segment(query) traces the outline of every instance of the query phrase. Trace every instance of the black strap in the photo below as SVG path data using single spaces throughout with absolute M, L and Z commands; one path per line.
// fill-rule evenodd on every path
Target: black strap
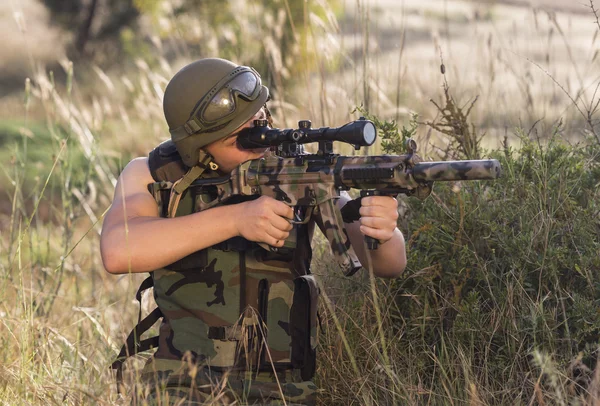
M 243 319 L 246 308 L 246 294 L 247 282 L 246 277 L 247 279 L 246 270 L 246 252 L 239 252 L 239 264 L 240 286 L 239 311 Z
M 162 313 L 159 308 L 156 308 L 137 325 L 133 329 L 128 336 L 125 343 L 122 347 L 116 359 L 111 366 L 112 369 L 115 369 L 122 365 L 125 360 L 128 357 L 147 350 L 152 347 L 142 349 L 142 346 L 148 346 L 154 343 L 153 347 L 157 347 L 158 343 L 158 336 L 143 340 L 140 340 L 141 335 L 150 329 L 150 327 L 156 323 L 159 319 L 163 317 Z
M 138 319 L 138 325 L 141 321 L 141 316 L 142 310 L 141 305 L 142 295 L 144 291 L 148 289 L 153 287 L 153 279 L 151 274 L 150 276 L 145 279 L 140 285 L 137 292 L 136 293 L 135 297 L 138 302 L 139 306 Z
M 147 316 L 142 321 L 141 316 L 141 301 L 143 292 L 153 286 L 153 281 L 152 274 L 141 283 L 135 296 L 140 306 L 138 316 L 138 323 L 129 334 L 116 359 L 111 365 L 111 369 L 116 370 L 117 389 L 120 394 L 123 382 L 123 366 L 128 357 L 158 347 L 160 337 L 156 336 L 141 340 L 141 336 L 153 326 L 163 315 L 160 309 L 156 308 Z
M 296 247 L 293 251 L 292 256 L 292 272 L 295 277 L 311 274 L 310 266 L 312 258 L 312 251 L 308 227 L 308 224 L 294 224 L 296 235 Z M 295 207 L 295 214 L 299 220 L 307 217 L 307 211 L 306 207 Z
M 144 291 L 148 289 L 153 287 L 153 280 L 152 276 L 149 276 L 141 283 L 135 296 L 136 300 L 141 304 L 141 296 Z
M 123 380 L 123 365 L 127 358 L 136 354 L 158 347 L 160 337 L 156 336 L 140 341 L 140 337 L 154 325 L 163 315 L 159 308 L 156 308 L 147 316 L 137 324 L 128 336 L 125 343 L 122 347 L 115 361 L 111 364 L 111 368 L 117 372 L 117 387 L 119 392 L 120 392 Z

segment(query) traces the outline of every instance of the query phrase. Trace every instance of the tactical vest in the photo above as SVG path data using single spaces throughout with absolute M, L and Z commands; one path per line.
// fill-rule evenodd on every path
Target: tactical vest
M 318 288 L 310 271 L 311 249 L 306 225 L 298 225 L 292 231 L 296 240 L 296 248 L 271 252 L 250 241 L 237 237 L 190 255 L 168 266 L 151 272 L 151 278 L 143 283 L 136 297 L 141 298 L 141 291 L 153 285 L 157 309 L 134 329 L 115 364 L 120 368 L 125 357 L 158 345 L 154 360 L 180 360 L 187 356 L 196 364 L 205 366 L 216 372 L 262 372 L 291 371 L 301 381 L 309 381 L 314 377 Z M 158 203 L 160 216 L 166 216 L 171 188 L 187 171 L 173 143 L 167 140 L 149 154 L 149 168 L 155 182 L 147 187 Z M 198 199 L 214 199 L 210 187 L 198 187 L 193 185 L 182 192 L 175 216 L 183 216 L 194 213 Z M 162 316 L 158 339 L 139 340 L 141 335 L 157 318 Z M 202 173 L 201 178 L 216 177 L 216 173 L 209 170 Z M 234 198 L 226 204 L 239 203 L 248 199 Z

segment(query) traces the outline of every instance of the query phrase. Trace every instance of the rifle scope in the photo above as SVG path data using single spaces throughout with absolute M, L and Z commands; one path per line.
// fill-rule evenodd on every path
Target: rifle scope
M 359 147 L 372 145 L 376 138 L 376 129 L 372 121 L 360 119 L 335 128 L 325 127 L 315 129 L 311 128 L 311 122 L 308 120 L 299 121 L 299 129 L 285 129 L 269 128 L 265 120 L 254 120 L 255 127 L 243 129 L 238 135 L 237 142 L 242 148 L 249 149 L 277 146 L 286 143 L 291 143 L 302 144 L 321 141 L 342 141 Z

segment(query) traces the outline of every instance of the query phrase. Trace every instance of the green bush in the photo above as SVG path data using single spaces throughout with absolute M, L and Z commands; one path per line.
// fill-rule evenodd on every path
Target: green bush
M 432 195 L 424 201 L 413 198 L 403 199 L 408 211 L 404 232 L 407 243 L 408 265 L 403 277 L 390 282 L 378 280 L 380 298 L 370 297 L 368 287 L 348 286 L 342 289 L 347 295 L 336 302 L 336 312 L 342 309 L 349 313 L 347 322 L 341 322 L 350 341 L 354 358 L 369 382 L 360 389 L 373 404 L 528 404 L 533 399 L 544 399 L 551 404 L 580 404 L 587 398 L 600 342 L 600 206 L 598 186 L 600 182 L 600 146 L 596 143 L 569 145 L 561 141 L 561 132 L 558 128 L 554 137 L 543 144 L 520 134 L 521 146 L 490 152 L 488 157 L 500 160 L 503 176 L 496 181 L 437 182 Z M 378 306 L 386 317 L 382 322 L 387 348 L 378 344 L 377 331 L 362 331 L 361 325 L 377 326 L 372 312 Z M 383 374 L 390 382 L 384 385 L 372 376 L 385 357 L 390 360 L 392 373 Z M 323 379 L 331 403 L 342 404 L 339 388 L 329 388 L 328 377 Z M 332 331 L 325 331 L 324 343 L 330 344 Z M 401 137 L 411 136 L 410 130 L 404 129 Z M 387 144 L 400 148 L 393 138 Z M 323 369 L 329 371 L 334 365 L 325 365 Z M 342 365 L 339 359 L 331 362 Z M 358 289 L 362 294 L 351 294 Z
M 90 164 L 80 149 L 67 145 L 61 150 L 62 144 L 66 138 L 68 143 L 76 145 L 75 139 L 68 139 L 66 130 L 59 126 L 47 126 L 36 123 L 27 123 L 16 121 L 0 121 L 0 162 L 2 162 L 2 174 L 0 178 L 0 188 L 10 193 L 18 183 L 24 196 L 29 196 L 40 190 L 53 167 L 57 158 L 59 159 L 54 170 L 56 174 L 61 171 L 68 172 L 70 184 L 82 184 L 90 175 Z M 59 193 L 64 186 L 56 182 L 54 178 L 51 178 L 47 188 L 47 193 Z
M 600 295 L 600 259 L 598 185 L 600 181 L 599 146 L 564 145 L 557 135 L 545 146 L 521 136 L 522 146 L 518 152 L 509 148 L 491 153 L 491 157 L 500 160 L 503 170 L 502 178 L 493 182 L 465 182 L 453 185 L 435 184 L 435 197 L 422 202 L 410 199 L 411 214 L 408 241 L 409 265 L 405 277 L 397 282 L 396 301 L 406 323 L 404 340 L 423 349 L 422 363 L 427 369 L 428 385 L 439 386 L 440 378 L 435 372 L 438 361 L 445 364 L 449 382 L 461 381 L 464 365 L 453 361 L 463 354 L 478 386 L 485 388 L 488 402 L 495 404 L 517 398 L 526 403 L 531 396 L 538 373 L 531 357 L 535 350 L 549 355 L 565 369 L 579 357 L 589 367 L 594 368 L 600 329 L 598 306 Z M 418 300 L 409 299 L 404 293 L 417 296 Z M 582 378 L 574 375 L 565 378 Z

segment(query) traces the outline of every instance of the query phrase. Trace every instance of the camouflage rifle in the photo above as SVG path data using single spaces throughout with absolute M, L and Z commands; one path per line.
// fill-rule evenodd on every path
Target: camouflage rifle
M 424 200 L 431 192 L 434 181 L 484 180 L 499 178 L 501 169 L 498 160 L 478 160 L 423 162 L 416 153 L 417 145 L 411 138 L 406 143 L 407 153 L 402 155 L 356 156 L 342 156 L 333 153 L 332 141 L 341 141 L 354 145 L 355 149 L 373 144 L 376 138 L 376 129 L 372 122 L 362 118 L 338 128 L 311 128 L 311 121 L 299 121 L 299 129 L 270 129 L 265 120 L 256 120 L 254 127 L 243 130 L 237 137 L 240 147 L 249 149 L 271 147 L 272 154 L 264 158 L 248 161 L 242 164 L 228 176 L 197 180 L 189 187 L 212 188 L 213 200 L 197 199 L 196 204 L 198 210 L 204 210 L 225 202 L 235 195 L 265 195 L 284 202 L 295 209 L 295 213 L 301 213 L 303 218 L 296 217 L 292 224 L 306 224 L 314 213 L 320 212 L 324 231 L 339 265 L 350 275 L 357 271 L 361 266 L 351 245 L 343 223 L 343 216 L 336 204 L 342 190 L 361 189 L 361 196 L 405 194 Z M 313 154 L 304 153 L 303 144 L 318 142 L 318 151 Z M 376 249 L 378 242 L 370 237 L 365 237 L 368 249 Z

